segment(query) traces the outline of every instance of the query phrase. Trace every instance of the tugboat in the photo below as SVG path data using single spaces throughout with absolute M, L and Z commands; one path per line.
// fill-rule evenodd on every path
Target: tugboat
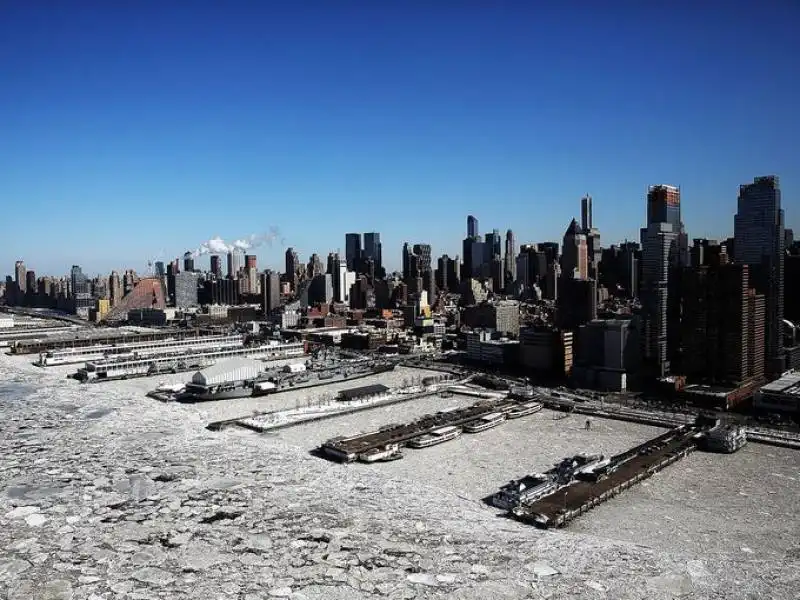
M 403 457 L 398 444 L 388 444 L 382 448 L 373 448 L 358 455 L 358 459 L 363 462 L 367 463 L 382 462 L 386 462 L 399 459 Z

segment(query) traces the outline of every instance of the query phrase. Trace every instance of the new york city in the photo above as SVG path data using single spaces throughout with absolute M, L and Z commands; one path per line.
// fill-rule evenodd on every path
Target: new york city
M 599 111 L 558 100 L 531 108 L 501 96 L 535 97 L 542 87 L 517 69 L 526 55 L 544 80 L 571 60 L 531 58 L 564 43 L 523 3 L 501 8 L 309 3 L 305 11 L 251 3 L 143 5 L 136 9 L 80 1 L 75 12 L 12 3 L 5 25 L 14 70 L 0 77 L 12 146 L 9 175 L 0 187 L 7 223 L 0 255 L 6 273 L 0 283 L 0 598 L 15 599 L 203 598 L 324 600 L 368 598 L 797 598 L 800 590 L 800 252 L 794 110 L 755 91 L 710 115 L 720 89 L 684 91 L 669 107 L 642 99 L 638 118 L 598 97 Z M 687 55 L 703 63 L 692 76 L 655 49 L 649 59 L 699 86 L 702 74 L 729 83 L 731 65 L 778 61 L 797 41 L 752 51 L 747 58 L 701 52 L 701 31 L 691 27 Z M 632 50 L 657 10 L 623 11 L 608 16 L 545 12 L 544 20 L 560 30 L 593 30 L 597 18 L 619 29 L 623 46 Z M 603 140 L 545 124 L 552 118 L 614 122 L 631 119 L 607 152 L 628 157 L 609 176 Z M 575 77 L 633 88 L 652 82 L 626 50 L 627 67 L 580 68 Z M 764 118 L 721 144 L 709 140 L 749 111 Z M 534 159 L 522 142 L 528 119 L 549 139 Z M 675 8 L 671 23 L 718 18 L 704 11 Z M 694 118 L 705 123 L 694 137 L 669 136 Z M 750 21 L 731 5 L 728 26 L 750 31 Z M 637 118 L 658 123 L 659 132 L 633 134 Z M 584 166 L 585 144 L 593 145 L 603 166 Z M 490 127 L 473 129 L 480 112 L 494 112 Z M 26 96 L 61 92 L 55 106 Z M 484 67 L 492 92 L 473 88 Z M 784 23 L 800 23 L 800 12 L 790 6 Z M 596 59 L 575 49 L 580 65 Z M 684 98 L 706 107 L 692 113 Z M 552 36 L 551 46 L 528 36 Z

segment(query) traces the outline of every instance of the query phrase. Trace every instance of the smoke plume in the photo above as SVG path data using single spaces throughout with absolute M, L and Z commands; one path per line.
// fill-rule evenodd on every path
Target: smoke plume
M 270 227 L 269 232 L 258 234 L 252 234 L 244 238 L 237 239 L 231 243 L 227 243 L 222 237 L 216 236 L 202 243 L 193 253 L 194 258 L 208 254 L 225 254 L 231 252 L 245 252 L 263 245 L 271 246 L 276 242 L 284 245 L 285 241 L 277 227 Z

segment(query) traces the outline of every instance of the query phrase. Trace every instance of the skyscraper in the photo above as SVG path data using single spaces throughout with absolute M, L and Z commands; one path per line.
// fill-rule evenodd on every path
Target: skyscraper
M 780 375 L 784 369 L 783 342 L 784 249 L 785 237 L 783 212 L 781 208 L 781 195 L 778 176 L 755 177 L 753 183 L 741 185 L 738 198 L 738 210 L 734 220 L 734 255 L 736 262 L 750 266 L 750 279 L 757 292 L 764 294 L 766 307 L 765 322 L 765 370 L 769 376 Z
M 17 300 L 20 304 L 26 292 L 26 270 L 25 263 L 21 260 L 15 262 L 15 280 L 17 295 Z
M 348 270 L 356 271 L 360 268 L 361 252 L 361 233 L 347 233 L 345 237 L 346 244 L 345 255 Z
M 474 238 L 479 236 L 479 226 L 478 219 L 470 214 L 467 218 L 467 238 Z
M 234 279 L 238 276 L 239 264 L 239 255 L 234 251 L 230 251 L 227 255 L 227 275 L 229 279 Z
M 272 313 L 280 304 L 280 277 L 278 273 L 270 270 L 268 270 L 260 275 L 261 300 L 262 310 L 266 316 Z
M 432 269 L 431 260 L 431 246 L 428 244 L 414 244 L 413 249 L 413 253 L 419 257 L 419 267 L 420 275 L 424 277 Z
M 681 212 L 681 196 L 679 187 L 668 185 L 655 185 L 648 188 L 647 199 L 647 225 L 654 223 L 667 223 L 671 224 L 674 232 L 678 234 L 682 229 Z
M 641 337 L 643 362 L 651 369 L 651 373 L 658 377 L 668 375 L 670 368 L 667 337 L 668 333 L 668 290 L 671 259 L 676 249 L 677 234 L 669 222 L 652 222 L 642 232 L 642 272 L 641 293 L 643 330 Z
M 184 272 L 190 272 L 194 271 L 194 262 L 192 253 L 187 251 L 184 255 Z
M 285 253 L 285 275 L 287 280 L 290 284 L 292 291 L 296 291 L 298 282 L 298 272 L 300 268 L 300 261 L 297 253 L 292 247 L 288 247 Z
M 504 277 L 507 291 L 513 284 L 516 279 L 516 246 L 514 232 L 509 228 L 506 233 L 505 245 L 504 268 Z
M 575 219 L 572 219 L 565 233 L 563 240 L 563 247 L 561 261 L 562 272 L 563 276 L 569 278 L 584 279 L 588 279 L 588 257 L 586 236 L 581 232 Z
M 592 197 L 588 194 L 581 199 L 581 228 L 585 235 L 593 227 L 592 220 Z
M 222 278 L 222 271 L 220 257 L 219 255 L 211 255 L 210 260 L 210 270 L 212 274 L 213 274 L 218 278 Z
M 380 239 L 380 234 L 377 232 L 368 232 L 363 234 L 363 249 L 362 254 L 364 259 L 371 259 L 374 261 L 376 276 L 379 277 L 384 277 L 384 272 L 382 260 L 382 245 Z

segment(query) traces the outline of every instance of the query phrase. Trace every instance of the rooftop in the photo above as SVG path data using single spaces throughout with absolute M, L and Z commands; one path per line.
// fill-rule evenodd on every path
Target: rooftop
M 760 391 L 776 394 L 783 394 L 800 395 L 800 372 L 795 371 L 785 375 L 778 379 L 762 387 Z

